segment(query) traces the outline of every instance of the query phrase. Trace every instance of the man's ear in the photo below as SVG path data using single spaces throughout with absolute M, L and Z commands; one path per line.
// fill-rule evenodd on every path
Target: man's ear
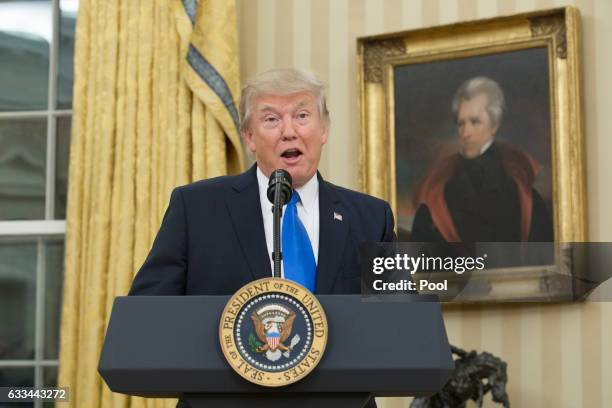
M 323 131 L 321 138 L 322 136 L 322 145 L 326 144 L 327 140 L 328 140 L 329 132 L 329 125 L 325 125 Z
M 250 130 L 250 129 L 247 128 L 242 131 L 242 135 L 245 142 L 245 144 L 249 150 L 253 153 L 256 151 L 256 147 L 253 138 L 253 134 Z
M 496 136 L 497 132 L 499 129 L 499 124 L 496 124 L 493 129 L 493 132 L 492 133 L 494 138 Z

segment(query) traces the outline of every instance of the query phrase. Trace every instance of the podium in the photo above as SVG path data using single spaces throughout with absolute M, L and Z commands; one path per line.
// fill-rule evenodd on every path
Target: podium
M 233 371 L 223 356 L 219 342 L 219 319 L 229 296 L 140 296 L 116 298 L 101 355 L 98 371 L 112 391 L 136 396 L 183 398 L 193 407 L 293 407 L 362 407 L 371 396 L 422 396 L 437 393 L 449 379 L 454 367 L 439 305 L 433 296 L 413 295 L 369 299 L 358 295 L 318 295 L 326 314 L 329 326 L 328 341 L 324 356 L 315 370 L 301 381 L 284 387 L 270 388 L 252 384 Z

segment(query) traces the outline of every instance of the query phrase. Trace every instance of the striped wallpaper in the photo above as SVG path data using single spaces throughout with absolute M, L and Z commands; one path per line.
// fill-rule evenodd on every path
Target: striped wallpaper
M 584 83 L 590 241 L 612 241 L 612 181 L 612 160 L 607 159 L 612 152 L 612 80 L 612 0 L 300 0 L 238 0 L 239 13 L 242 78 L 247 78 L 256 73 L 274 67 L 296 66 L 316 71 L 329 85 L 329 101 L 332 120 L 330 138 L 324 152 L 320 168 L 326 179 L 350 188 L 359 189 L 359 144 L 360 138 L 355 50 L 357 37 L 568 5 L 577 6 L 582 13 L 584 62 Z M 555 305 L 508 304 L 504 305 L 449 307 L 444 311 L 450 342 L 466 349 L 488 350 L 509 362 L 509 393 L 513 407 L 589 407 L 612 407 L 612 303 L 591 303 Z M 408 398 L 379 399 L 380 408 L 408 407 Z M 485 407 L 497 406 L 488 399 Z

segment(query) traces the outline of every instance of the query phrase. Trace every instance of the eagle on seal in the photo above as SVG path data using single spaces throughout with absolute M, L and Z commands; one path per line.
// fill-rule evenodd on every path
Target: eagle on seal
M 262 307 L 250 315 L 253 322 L 258 339 L 264 344 L 255 350 L 260 353 L 265 353 L 267 358 L 271 361 L 277 361 L 284 352 L 288 358 L 288 354 L 299 340 L 299 336 L 296 335 L 288 347 L 284 344 L 289 338 L 296 315 L 291 309 L 279 304 L 270 304 Z

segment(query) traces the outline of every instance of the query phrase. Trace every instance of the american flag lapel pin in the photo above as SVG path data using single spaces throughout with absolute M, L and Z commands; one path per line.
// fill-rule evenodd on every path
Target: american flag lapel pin
M 343 221 L 343 219 L 342 215 L 336 212 L 334 212 L 333 217 L 334 215 L 334 220 Z

